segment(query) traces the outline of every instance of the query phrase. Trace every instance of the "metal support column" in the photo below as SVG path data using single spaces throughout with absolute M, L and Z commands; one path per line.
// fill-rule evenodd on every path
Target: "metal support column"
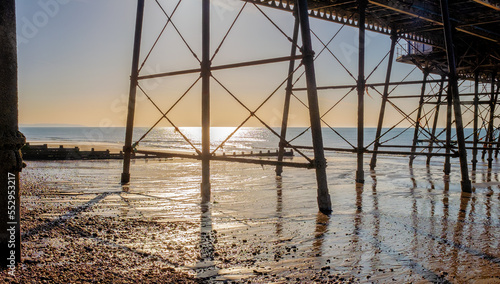
M 16 264 L 21 262 L 21 240 L 20 217 L 20 183 L 19 174 L 23 167 L 23 161 L 19 150 L 25 143 L 25 137 L 18 131 L 18 101 L 17 58 L 15 0 L 3 0 L 0 4 L 0 94 L 0 207 L 2 211 L 0 215 L 0 253 L 1 257 L 0 264 L 1 269 L 9 269 L 5 276 L 17 276 L 22 271 L 16 271 Z
M 498 132 L 499 132 L 497 140 L 497 144 L 495 152 L 495 159 L 497 159 L 500 151 L 500 128 L 497 127 Z M 499 85 L 497 81 L 496 97 L 495 99 L 494 110 L 496 107 L 497 102 L 498 104 L 498 98 L 500 91 L 500 83 Z
M 420 130 L 420 123 L 424 101 L 424 98 L 426 90 L 427 78 L 429 74 L 429 72 L 427 68 L 426 67 L 423 71 L 423 78 L 419 103 L 416 120 L 416 123 L 414 129 L 414 133 L 411 150 L 412 155 L 410 155 L 409 164 L 411 167 L 413 164 L 413 160 L 415 159 L 415 155 L 412 153 L 415 153 L 418 140 L 418 134 Z
M 210 171 L 210 161 L 211 157 L 210 148 L 210 79 L 211 73 L 210 50 L 210 0 L 203 0 L 202 5 L 202 60 L 201 65 L 202 87 L 202 172 L 201 195 L 202 203 L 210 201 L 211 196 Z
M 455 115 L 457 140 L 460 164 L 461 174 L 462 179 L 461 183 L 463 192 L 472 192 L 472 186 L 469 177 L 467 159 L 467 151 L 465 145 L 465 140 L 462 117 L 458 85 L 458 78 L 457 74 L 452 33 L 452 29 L 450 21 L 448 6 L 448 0 L 441 0 L 441 6 L 445 37 L 447 58 L 448 58 L 449 82 L 451 87 L 453 102 L 453 106 Z
M 358 70 L 358 80 L 357 84 L 358 102 L 358 111 L 357 134 L 357 164 L 356 179 L 355 177 L 357 183 L 364 183 L 363 157 L 364 153 L 364 107 L 365 77 L 364 71 L 365 67 L 365 28 L 366 12 L 367 0 L 358 0 L 359 26 L 359 37 Z
M 379 116 L 377 128 L 375 138 L 376 139 L 373 150 L 373 153 L 370 164 L 370 168 L 372 171 L 376 167 L 377 157 L 377 152 L 380 145 L 380 136 L 382 132 L 383 120 L 384 120 L 385 110 L 388 98 L 389 90 L 390 79 L 392 71 L 392 67 L 394 59 L 394 53 L 396 44 L 398 39 L 396 29 L 392 29 L 391 44 L 390 49 L 387 69 L 385 82 L 381 106 Z
M 130 163 L 132 151 L 132 141 L 134 122 L 135 108 L 136 94 L 138 82 L 139 62 L 141 41 L 144 10 L 144 0 L 138 0 L 135 31 L 131 77 L 129 93 L 129 97 L 126 129 L 125 142 L 123 149 L 124 154 L 123 169 L 121 177 L 121 183 L 126 185 L 130 180 Z
M 294 11 L 295 21 L 292 41 L 291 54 L 291 59 L 289 64 L 287 84 L 286 89 L 284 106 L 283 113 L 281 131 L 281 140 L 279 144 L 278 158 L 278 162 L 282 162 L 285 150 L 286 137 L 290 104 L 291 97 L 293 84 L 293 72 L 295 68 L 295 60 L 293 59 L 296 55 L 297 49 L 297 44 L 299 28 L 299 20 L 296 10 Z M 283 169 L 283 165 L 279 164 L 275 168 L 276 176 L 281 176 Z
M 473 144 L 472 157 L 473 155 L 472 162 L 472 171 L 476 171 L 477 164 L 478 144 L 479 133 L 478 132 L 478 125 L 479 103 L 479 73 L 477 70 L 474 75 L 475 87 L 474 95 L 474 99 L 473 103 L 474 107 L 473 130 Z
M 452 93 L 451 89 L 451 85 L 449 83 L 447 90 L 447 107 L 446 126 L 445 153 L 447 154 L 445 158 L 444 167 L 443 171 L 445 175 L 449 175 L 451 170 L 451 159 L 449 155 L 451 152 L 451 138 L 452 134 L 451 130 L 452 126 L 452 116 L 453 108 L 452 101 L 453 101 L 451 93 Z
M 442 101 L 442 96 L 444 85 L 445 80 L 445 76 L 443 74 L 441 77 L 440 90 L 439 88 L 437 103 L 435 112 L 434 117 L 431 135 L 429 147 L 429 155 L 427 156 L 426 165 L 429 166 L 431 160 L 434 142 L 435 138 L 436 139 L 435 135 L 437 130 L 437 125 L 439 117 L 440 106 Z
M 309 106 L 309 111 L 311 126 L 312 140 L 314 151 L 314 159 L 316 172 L 317 186 L 317 199 L 319 210 L 325 213 L 331 213 L 331 202 L 328 187 L 326 171 L 326 160 L 324 154 L 320 115 L 314 64 L 314 52 L 312 48 L 311 34 L 310 30 L 307 0 L 297 0 L 297 11 L 299 18 L 301 30 L 301 34 L 303 43 L 302 51 L 303 55 L 303 62 L 306 75 L 307 91 Z
M 497 98 L 497 96 L 495 92 L 495 82 L 496 72 L 493 72 L 491 76 L 491 89 L 490 108 L 487 137 L 486 142 L 488 142 L 487 146 L 488 148 L 488 169 L 492 169 L 493 153 L 493 144 L 494 140 L 493 135 L 494 129 L 495 109 Z

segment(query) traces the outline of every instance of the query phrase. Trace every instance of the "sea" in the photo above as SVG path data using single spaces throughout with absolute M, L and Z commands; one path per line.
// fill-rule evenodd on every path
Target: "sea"
M 273 166 L 219 161 L 211 161 L 211 203 L 200 205 L 201 164 L 198 160 L 178 159 L 137 159 L 132 162 L 130 184 L 121 185 L 122 160 L 78 161 L 28 161 L 22 175 L 44 176 L 44 184 L 54 189 L 49 196 L 26 197 L 26 202 L 34 207 L 41 202 L 84 205 L 87 211 L 76 214 L 169 222 L 196 223 L 195 229 L 180 233 L 176 238 L 174 232 L 155 232 L 120 245 L 158 257 L 173 255 L 168 244 L 174 237 L 182 252 L 182 265 L 175 268 L 192 274 L 206 282 L 220 283 L 230 281 L 264 283 L 314 282 L 312 276 L 323 273 L 355 279 L 354 283 L 474 283 L 479 280 L 500 279 L 500 162 L 494 158 L 492 169 L 488 169 L 486 160 L 479 159 L 477 171 L 471 173 L 473 193 L 461 192 L 461 178 L 458 158 L 451 158 L 451 175 L 443 174 L 444 157 L 433 157 L 430 164 L 426 166 L 426 156 L 418 156 L 410 167 L 408 155 L 380 155 L 375 170 L 369 170 L 370 154 L 364 156 L 365 184 L 355 184 L 356 155 L 352 153 L 327 151 L 327 171 L 332 210 L 330 215 L 320 214 L 317 204 L 317 188 L 314 169 L 285 168 L 281 178 L 277 178 Z M 66 145 L 92 144 L 123 145 L 125 128 L 60 127 L 48 128 L 21 127 L 21 131 L 31 143 L 51 143 Z M 141 140 L 147 128 L 134 128 L 134 142 L 140 141 L 137 147 L 188 152 L 201 146 L 201 128 L 179 128 L 192 146 L 173 128 L 156 128 Z M 220 147 L 219 152 L 276 151 L 280 139 L 267 128 L 242 128 Z M 356 144 L 357 130 L 353 128 L 323 128 L 324 147 L 352 149 Z M 382 140 L 387 145 L 411 145 L 414 129 L 392 129 Z M 291 127 L 286 137 L 295 145 L 312 146 L 311 135 L 307 128 Z M 216 149 L 236 128 L 211 128 L 212 149 Z M 366 147 L 373 141 L 376 129 L 368 127 L 364 133 Z M 302 161 L 302 157 L 296 154 L 287 161 Z M 44 217 L 54 219 L 63 217 L 46 213 Z M 473 131 L 466 129 L 465 136 L 469 138 Z M 74 216 L 65 214 L 65 220 Z
M 280 128 L 244 127 L 238 129 L 234 127 L 211 127 L 211 144 L 212 150 L 218 148 L 221 152 L 242 151 L 258 151 L 277 150 L 279 143 Z M 96 127 L 21 127 L 20 129 L 30 142 L 91 143 L 109 143 L 119 145 L 124 143 L 125 128 L 121 127 L 100 128 Z M 134 127 L 133 143 L 138 142 L 139 146 L 149 148 L 177 150 L 194 150 L 190 143 L 200 149 L 201 145 L 201 127 L 181 127 L 178 132 L 173 128 L 164 127 L 151 129 L 143 127 Z M 352 150 L 357 146 L 357 128 L 322 128 L 324 147 Z M 413 140 L 414 128 L 383 128 L 380 143 L 385 145 L 384 150 L 390 150 L 397 151 L 398 148 L 393 148 L 389 145 L 403 145 L 410 146 Z M 292 145 L 301 146 L 312 146 L 311 129 L 303 127 L 291 127 L 287 129 L 286 138 Z M 365 147 L 369 149 L 373 148 L 377 128 L 366 128 L 364 132 Z M 428 145 L 427 141 L 430 136 L 430 130 L 420 130 L 419 141 L 417 145 Z M 437 128 L 435 134 L 438 139 L 445 140 L 445 129 Z M 465 128 L 464 134 L 471 142 L 473 131 L 469 128 Z M 456 140 L 456 136 L 453 128 L 452 133 L 452 140 Z M 335 155 L 327 152 L 327 156 Z M 405 151 L 410 151 L 408 146 Z M 485 132 L 479 135 L 484 136 Z

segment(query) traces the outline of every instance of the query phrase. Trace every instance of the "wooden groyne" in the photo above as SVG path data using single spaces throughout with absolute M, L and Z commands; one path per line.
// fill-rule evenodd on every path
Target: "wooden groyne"
M 83 151 L 78 147 L 65 147 L 61 145 L 57 148 L 50 148 L 47 144 L 39 145 L 32 145 L 28 142 L 21 150 L 24 160 L 83 160 L 106 159 L 123 159 L 123 152 L 121 151 L 118 153 L 111 153 L 109 149 L 104 151 L 97 151 L 93 148 L 89 151 Z
M 90 160 L 113 159 L 123 159 L 124 155 L 122 150 L 116 153 L 111 152 L 109 149 L 102 151 L 97 151 L 93 148 L 89 151 L 83 151 L 78 147 L 66 147 L 62 145 L 58 147 L 50 147 L 46 144 L 40 145 L 33 145 L 27 143 L 21 150 L 24 160 Z M 135 159 L 142 158 L 197 158 L 198 155 L 175 152 L 169 152 L 146 150 L 138 150 L 133 152 L 131 157 Z M 236 157 L 272 157 L 278 155 L 278 151 L 269 151 L 265 152 L 261 151 L 257 152 L 243 152 L 221 153 L 221 157 L 227 156 Z M 293 157 L 293 151 L 287 151 L 284 155 L 288 157 Z

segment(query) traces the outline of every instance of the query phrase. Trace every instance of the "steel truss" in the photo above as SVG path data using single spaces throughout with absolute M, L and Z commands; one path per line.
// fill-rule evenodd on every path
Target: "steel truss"
M 492 168 L 493 154 L 496 158 L 500 149 L 500 133 L 498 124 L 495 120 L 499 89 L 497 74 L 498 64 L 487 55 L 481 59 L 476 45 L 471 46 L 464 52 L 461 44 L 458 61 L 454 44 L 456 30 L 482 39 L 491 36 L 483 31 L 473 33 L 469 27 L 455 27 L 450 19 L 447 0 L 435 1 L 442 12 L 439 20 L 432 12 L 424 21 L 440 27 L 442 38 L 431 36 L 427 32 L 411 31 L 407 21 L 401 27 L 376 12 L 373 8 L 404 14 L 405 18 L 421 16 L 412 14 L 410 7 L 402 7 L 392 1 L 309 1 L 305 0 L 279 1 L 246 0 L 215 51 L 210 53 L 210 0 L 202 0 L 202 56 L 197 55 L 176 26 L 172 18 L 182 1 L 178 1 L 172 13 L 167 13 L 159 0 L 154 1 L 168 20 L 141 65 L 140 56 L 145 0 L 138 0 L 133 57 L 123 164 L 122 183 L 130 182 L 130 158 L 135 147 L 165 118 L 194 151 L 194 155 L 177 154 L 178 157 L 200 159 L 202 164 L 202 176 L 201 191 L 202 202 L 210 201 L 210 161 L 215 160 L 272 165 L 276 166 L 276 175 L 280 177 L 285 166 L 311 168 L 316 171 L 318 204 L 320 211 L 331 212 L 331 204 L 327 181 L 325 151 L 341 151 L 357 153 L 356 183 L 364 183 L 364 156 L 371 153 L 370 167 L 372 171 L 377 165 L 377 154 L 408 155 L 410 167 L 417 156 L 425 156 L 429 165 L 432 157 L 444 157 L 444 173 L 448 175 L 451 169 L 450 158 L 459 157 L 463 191 L 470 192 L 472 188 L 468 169 L 467 150 L 472 150 L 472 171 L 477 170 L 477 154 L 482 150 L 482 159 L 488 154 L 488 167 Z M 245 7 L 255 6 L 292 45 L 289 56 L 212 66 L 213 60 L 219 52 Z M 269 64 L 289 61 L 288 74 L 257 108 L 249 108 L 213 71 Z M 265 160 L 242 157 L 221 156 L 216 153 L 253 117 L 279 139 L 277 160 Z M 144 75 L 140 72 L 168 25 L 172 26 L 199 64 L 198 68 Z M 210 149 L 210 85 L 216 83 L 249 114 L 228 137 L 214 149 Z M 200 150 L 168 115 L 197 84 L 201 84 L 202 141 Z M 186 91 L 164 112 L 141 86 L 141 81 L 155 78 L 177 76 L 187 74 L 200 74 Z M 344 99 L 357 94 L 357 140 L 353 143 L 346 138 L 327 121 L 326 116 L 335 110 Z M 358 27 L 358 63 L 357 72 L 350 71 L 330 47 L 343 26 Z M 314 62 L 321 54 L 329 54 L 353 80 L 353 84 L 317 86 Z M 161 115 L 154 125 L 136 142 L 132 142 L 137 89 L 141 91 Z M 365 72 L 366 30 L 390 35 L 391 43 L 387 53 L 370 73 Z M 285 87 L 285 97 L 281 129 L 279 134 L 257 114 L 270 99 Z M 380 95 L 381 101 L 375 139 L 367 143 L 364 136 L 365 124 L 365 98 L 370 92 Z M 287 140 L 288 121 L 292 100 L 296 100 L 308 110 L 310 127 L 296 137 Z M 288 36 L 259 6 L 266 6 L 294 13 L 293 35 Z M 328 41 L 324 41 L 309 25 L 310 16 L 343 25 Z M 417 66 L 402 81 L 392 82 L 391 77 L 397 48 L 407 51 L 396 60 Z M 318 91 L 345 90 L 344 95 L 324 113 L 320 113 Z M 347 147 L 323 147 L 322 124 L 332 131 L 345 143 Z M 389 106 L 401 115 L 401 119 L 387 130 L 383 129 L 386 111 Z M 393 95 L 393 91 L 401 85 L 420 85 L 420 95 Z M 412 46 L 416 41 L 437 47 L 434 53 L 410 52 L 404 45 Z M 387 67 L 384 82 L 370 82 L 371 75 L 386 61 Z M 412 145 L 400 145 L 389 143 L 411 129 L 413 133 Z M 304 158 L 305 162 L 287 162 L 283 160 L 286 147 L 290 148 Z M 312 146 L 295 145 L 291 143 L 310 129 L 312 137 Z M 400 108 L 401 102 L 419 99 L 410 113 Z M 441 130 L 437 127 L 440 113 L 446 105 L 446 128 Z M 474 80 L 474 93 L 459 92 L 461 85 Z M 405 80 L 416 68 L 422 72 L 423 80 Z M 320 50 L 315 55 L 312 44 L 313 39 L 321 44 Z M 473 133 L 465 138 L 464 128 L 473 125 Z M 463 114 L 472 114 L 473 120 L 463 123 Z M 295 86 L 305 74 L 306 87 Z M 307 92 L 307 102 L 299 98 L 298 92 Z M 314 157 L 309 157 L 302 149 L 313 150 Z M 410 124 L 404 129 L 397 128 L 403 123 Z M 302 45 L 298 43 L 300 33 Z

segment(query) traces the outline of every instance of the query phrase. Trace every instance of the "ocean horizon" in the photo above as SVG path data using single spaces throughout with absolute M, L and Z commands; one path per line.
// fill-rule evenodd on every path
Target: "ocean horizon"
M 42 142 L 76 145 L 80 143 L 91 144 L 103 144 L 124 145 L 125 127 L 20 127 L 20 131 L 25 135 L 28 142 L 36 144 Z M 237 127 L 211 127 L 211 149 L 219 148 L 218 152 L 251 151 L 273 151 L 277 149 L 280 141 L 279 137 L 273 134 L 269 129 L 262 127 L 242 127 L 221 146 L 222 143 Z M 150 129 L 146 127 L 134 127 L 133 143 L 139 141 L 138 148 L 142 147 L 150 149 L 171 149 L 181 151 L 193 151 L 192 146 L 172 127 L 164 127 L 154 128 L 147 136 L 141 137 Z M 333 130 L 327 127 L 322 128 L 324 147 L 329 148 L 354 149 L 357 144 L 357 129 L 353 127 L 340 127 Z M 381 133 L 387 133 L 379 140 L 385 145 L 384 150 L 400 151 L 403 149 L 390 147 L 390 145 L 404 145 L 409 147 L 403 151 L 408 151 L 412 144 L 414 132 L 414 128 L 397 128 L 393 129 L 383 128 Z M 312 141 L 310 129 L 303 127 L 288 127 L 286 139 L 294 146 L 312 146 Z M 201 127 L 180 127 L 179 129 L 183 134 L 196 147 L 201 148 Z M 364 130 L 365 147 L 372 150 L 376 132 L 375 126 Z M 438 139 L 444 140 L 446 132 L 443 128 L 437 128 Z M 466 128 L 463 133 L 472 141 L 472 129 Z M 429 134 L 422 130 L 419 139 L 428 139 Z M 280 127 L 271 128 L 275 133 L 280 133 Z M 428 145 L 428 142 L 419 142 L 418 145 Z M 452 141 L 455 136 L 455 132 L 452 128 Z M 326 151 L 326 156 L 331 156 L 332 152 Z M 442 148 L 439 153 L 445 152 Z

